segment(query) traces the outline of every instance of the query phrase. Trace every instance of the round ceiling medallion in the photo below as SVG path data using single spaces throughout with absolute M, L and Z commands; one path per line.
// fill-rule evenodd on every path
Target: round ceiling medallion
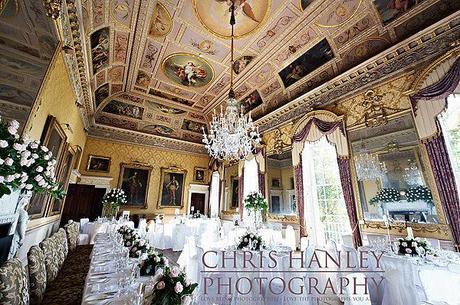
M 214 79 L 214 72 L 212 66 L 207 61 L 200 57 L 189 53 L 174 53 L 165 58 L 162 64 L 163 73 L 171 80 L 180 85 L 188 87 L 200 87 L 208 84 Z
M 192 0 L 196 16 L 197 16 L 200 22 L 207 30 L 221 38 L 230 39 L 231 37 L 231 27 L 229 23 L 231 12 L 231 0 Z M 235 38 L 240 38 L 251 33 L 259 28 L 265 21 L 269 14 L 271 5 L 271 0 L 234 0 L 236 8 Z

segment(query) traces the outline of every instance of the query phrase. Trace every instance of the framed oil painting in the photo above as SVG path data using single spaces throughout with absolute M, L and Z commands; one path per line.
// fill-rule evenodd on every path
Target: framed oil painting
M 237 208 L 239 205 L 239 178 L 236 176 L 235 176 L 231 178 L 232 183 L 231 186 L 232 195 L 231 196 L 231 207 L 233 208 Z
M 88 158 L 87 166 L 86 170 L 92 172 L 102 172 L 107 173 L 110 171 L 111 159 L 110 157 L 99 156 L 93 155 L 89 155 Z
M 135 163 L 121 163 L 120 168 L 120 175 L 118 185 L 119 188 L 123 189 L 127 196 L 127 204 L 122 206 L 128 207 L 147 208 L 148 193 L 149 187 L 150 178 L 153 167 L 151 166 Z
M 172 207 L 182 207 L 184 203 L 185 189 L 185 182 L 187 171 L 182 169 L 174 168 L 161 168 L 161 174 L 158 206 L 159 208 Z
M 325 38 L 318 43 L 278 73 L 285 87 L 286 88 L 292 85 L 307 75 L 326 63 L 334 57 L 334 55 L 328 42 Z
M 205 183 L 206 173 L 206 169 L 201 167 L 195 167 L 194 170 L 194 181 L 197 182 L 201 183 Z
M 258 91 L 256 90 L 255 90 L 251 93 L 240 102 L 240 104 L 243 110 L 243 113 L 246 114 L 250 111 L 251 111 L 263 103 L 262 99 Z
M 110 49 L 110 40 L 109 27 L 99 29 L 99 30 L 91 34 L 90 40 L 91 44 L 92 63 L 93 69 L 93 74 L 95 74 L 109 65 Z
M 162 63 L 162 68 L 165 75 L 176 84 L 188 87 L 201 87 L 210 83 L 214 77 L 214 72 L 212 66 L 202 58 L 190 53 L 176 53 L 168 56 Z
M 43 145 L 49 148 L 57 162 L 56 165 L 56 173 L 60 173 L 62 162 L 63 157 L 66 150 L 67 145 L 66 141 L 67 137 L 64 131 L 59 123 L 54 116 L 48 116 L 42 135 L 40 140 Z M 27 211 L 31 219 L 34 219 L 43 217 L 46 211 L 49 202 L 51 197 L 43 193 L 42 194 L 34 193 L 32 196 L 28 206 Z
M 76 151 L 72 147 L 68 146 L 67 152 L 65 154 L 57 179 L 63 185 L 64 191 L 67 192 L 70 178 L 73 167 L 74 162 L 76 155 Z M 48 216 L 52 216 L 55 215 L 60 214 L 64 205 L 65 199 L 57 199 L 51 198 L 50 201 Z

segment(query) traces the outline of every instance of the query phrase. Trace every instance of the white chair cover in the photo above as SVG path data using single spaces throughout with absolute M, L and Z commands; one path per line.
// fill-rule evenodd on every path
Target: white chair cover
M 80 232 L 83 233 L 84 233 L 84 228 L 89 221 L 89 218 L 81 218 L 80 221 Z
M 173 238 L 172 239 L 172 247 L 173 251 L 182 251 L 184 248 L 184 246 L 187 234 L 189 234 L 186 229 L 187 229 L 186 225 L 181 223 L 175 225 L 175 233 Z
M 90 243 L 90 239 L 89 234 L 84 234 L 80 233 L 79 236 L 78 246 L 79 245 L 88 245 Z
M 285 239 L 286 245 L 290 247 L 292 250 L 296 250 L 296 241 L 295 232 L 292 226 L 290 225 L 289 224 L 286 228 L 285 235 L 286 233 Z

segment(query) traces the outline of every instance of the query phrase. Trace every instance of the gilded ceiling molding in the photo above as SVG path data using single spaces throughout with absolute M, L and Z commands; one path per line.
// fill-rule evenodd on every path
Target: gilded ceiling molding
M 55 20 L 59 18 L 61 12 L 62 4 L 62 0 L 43 0 L 43 4 L 47 12 L 46 11 L 47 16 L 52 18 Z
M 460 11 L 453 17 L 443 23 L 420 32 L 418 35 L 410 40 L 406 40 L 377 57 L 373 57 L 373 60 L 368 60 L 329 82 L 320 86 L 268 115 L 256 121 L 260 127 L 261 132 L 267 131 L 287 122 L 293 121 L 311 110 L 304 106 L 307 105 L 318 108 L 331 103 L 339 99 L 343 99 L 369 88 L 379 81 L 394 77 L 411 69 L 415 65 L 430 60 L 431 58 L 439 56 L 452 48 L 452 44 L 460 38 L 459 24 L 458 23 Z M 431 36 L 430 40 L 426 39 Z

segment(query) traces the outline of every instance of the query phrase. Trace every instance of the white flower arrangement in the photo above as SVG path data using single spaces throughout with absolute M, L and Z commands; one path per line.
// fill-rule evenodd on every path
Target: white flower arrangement
M 423 256 L 432 251 L 430 245 L 426 239 L 415 238 L 411 238 L 405 237 L 407 238 L 399 238 L 398 241 L 398 253 L 401 255 L 418 255 Z
M 50 193 L 52 197 L 61 198 L 65 196 L 60 184 L 56 182 L 55 171 L 56 162 L 52 157 L 52 153 L 44 146 L 40 146 L 40 141 L 32 141 L 26 136 L 21 139 L 18 133 L 19 125 L 18 121 L 12 121 L 8 123 L 4 122 L 0 119 L 0 197 L 18 189 L 25 193 L 29 193 L 36 192 L 41 193 L 45 192 Z

